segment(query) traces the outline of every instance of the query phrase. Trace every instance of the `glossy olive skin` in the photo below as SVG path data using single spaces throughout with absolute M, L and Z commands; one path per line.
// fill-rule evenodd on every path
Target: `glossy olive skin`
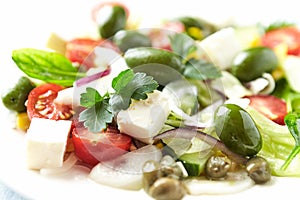
M 2 101 L 5 107 L 11 110 L 18 112 L 22 112 L 26 111 L 25 100 L 26 102 L 29 92 L 35 87 L 34 85 L 30 80 L 29 78 L 23 76 L 19 78 L 18 81 L 15 86 L 7 91 L 6 93 L 2 94 Z
M 240 106 L 233 104 L 223 104 L 217 108 L 214 114 L 215 125 L 215 129 L 218 136 L 223 143 L 232 151 L 238 154 L 245 156 L 252 156 L 257 154 L 260 150 L 262 146 L 262 138 L 259 131 L 250 115 L 242 108 Z
M 100 19 L 98 23 L 99 31 L 100 34 L 102 38 L 108 38 L 112 37 L 115 33 L 125 28 L 127 19 L 126 17 L 126 13 L 125 9 L 121 6 L 117 5 L 112 5 L 102 9 L 108 9 L 104 12 L 103 10 L 98 11 L 103 13 L 99 13 Z
M 159 64 L 163 65 L 168 66 L 180 72 L 182 72 L 184 68 L 183 69 L 182 61 L 180 57 L 174 53 L 166 50 L 148 47 L 139 47 L 137 48 L 132 48 L 125 52 L 124 57 L 127 64 L 130 68 L 134 68 L 142 65 L 149 64 Z
M 239 80 L 243 82 L 247 82 L 255 79 L 260 77 L 263 73 L 268 72 L 270 72 L 275 69 L 278 65 L 278 60 L 276 54 L 270 49 L 266 47 L 254 47 L 245 50 L 239 53 L 238 54 L 234 59 L 232 67 L 232 72 Z
M 125 30 L 121 30 L 115 34 L 113 38 L 113 42 L 117 45 L 122 52 L 124 52 L 131 48 L 140 47 L 151 47 L 151 42 L 150 38 L 143 34 L 137 31 Z

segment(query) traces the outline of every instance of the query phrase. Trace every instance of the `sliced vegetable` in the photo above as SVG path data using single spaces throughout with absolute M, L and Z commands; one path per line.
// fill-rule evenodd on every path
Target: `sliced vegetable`
M 286 102 L 279 98 L 272 95 L 253 95 L 251 96 L 246 96 L 246 98 L 250 99 L 250 103 L 249 105 L 260 112 L 271 120 L 281 125 L 284 125 L 284 117 L 286 116 L 287 112 L 287 106 Z
M 91 166 L 94 166 L 100 162 L 102 162 L 113 159 L 125 153 L 127 153 L 131 145 L 131 137 L 120 133 L 117 129 L 113 128 L 109 128 L 105 131 L 97 133 L 94 133 L 83 127 L 79 125 L 72 130 L 72 139 L 74 146 L 75 153 L 78 158 L 85 163 Z
M 24 73 L 33 78 L 41 80 L 49 83 L 53 83 L 58 84 L 64 86 L 71 86 L 76 79 L 77 78 L 84 77 L 86 73 L 81 73 L 77 71 L 77 70 L 67 58 L 62 55 L 58 53 L 35 49 L 29 48 L 25 48 L 23 49 L 14 50 L 12 54 L 12 59 L 16 64 Z
M 288 27 L 277 28 L 273 30 L 268 31 L 265 35 L 263 35 L 261 40 L 263 45 L 265 46 L 273 49 L 280 45 L 286 45 L 288 49 L 288 54 L 291 55 L 300 55 L 300 33 L 299 29 L 295 26 L 286 26 Z
M 49 119 L 58 120 L 63 119 L 61 120 L 69 119 L 73 116 L 74 112 L 71 107 L 72 106 L 66 105 L 62 105 L 54 103 L 54 100 L 57 96 L 58 92 L 63 89 L 63 87 L 59 85 L 47 83 L 39 86 L 38 86 L 31 91 L 28 96 L 27 108 L 27 112 L 30 119 L 35 118 L 45 118 Z

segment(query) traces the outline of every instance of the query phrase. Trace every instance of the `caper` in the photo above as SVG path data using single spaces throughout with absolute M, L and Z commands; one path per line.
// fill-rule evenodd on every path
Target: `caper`
M 246 169 L 250 178 L 256 183 L 258 184 L 262 184 L 268 182 L 271 178 L 271 172 L 270 167 L 266 159 L 263 158 L 259 156 L 257 156 L 248 160 L 248 161 L 246 164 Z
M 149 188 L 153 185 L 156 180 L 161 177 L 160 167 L 159 163 L 153 160 L 148 160 L 150 161 L 145 162 L 142 169 L 143 173 L 143 187 L 146 192 L 148 192 Z
M 205 174 L 207 178 L 212 179 L 218 179 L 226 177 L 227 173 L 229 170 L 231 166 L 231 162 L 230 159 L 225 156 L 214 156 L 216 155 L 212 156 L 207 160 L 205 168 Z
M 155 181 L 155 183 L 149 188 L 149 192 L 148 194 L 152 197 L 157 200 L 178 200 L 182 199 L 185 195 L 186 194 L 186 190 L 182 182 L 176 179 L 171 178 L 167 177 L 162 177 Z
M 161 172 L 163 177 L 169 177 L 177 179 L 180 179 L 183 175 L 183 173 L 179 166 L 171 156 L 167 155 L 163 157 L 160 163 L 161 163 Z

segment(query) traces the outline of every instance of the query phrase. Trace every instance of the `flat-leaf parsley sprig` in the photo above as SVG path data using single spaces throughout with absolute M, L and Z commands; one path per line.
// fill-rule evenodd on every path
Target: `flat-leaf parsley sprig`
M 152 76 L 148 76 L 144 73 L 140 72 L 134 73 L 132 69 L 128 69 L 121 72 L 118 76 L 113 79 L 112 83 L 112 87 L 116 92 L 111 94 L 107 93 L 102 97 L 96 89 L 89 87 L 86 88 L 86 92 L 81 94 L 80 105 L 87 108 L 79 114 L 79 121 L 83 123 L 85 127 L 89 129 L 89 131 L 96 133 L 105 129 L 106 129 L 107 125 L 113 121 L 113 118 L 119 111 L 127 109 L 130 105 L 132 101 L 131 99 L 138 100 L 143 100 L 148 98 L 147 93 L 151 93 L 158 87 L 158 83 L 154 80 Z

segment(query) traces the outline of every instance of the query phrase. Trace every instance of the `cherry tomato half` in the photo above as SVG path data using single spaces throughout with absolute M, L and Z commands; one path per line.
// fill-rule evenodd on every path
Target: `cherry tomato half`
M 66 50 L 65 54 L 68 59 L 72 62 L 79 63 L 82 67 L 86 68 L 82 70 L 86 70 L 93 67 L 96 67 L 94 63 L 94 59 L 95 57 L 93 53 L 94 48 L 97 46 L 108 48 L 115 50 L 116 52 L 120 52 L 120 51 L 116 45 L 115 45 L 110 41 L 101 39 L 97 40 L 89 38 L 75 38 L 75 39 L 68 41 L 66 45 Z
M 283 28 L 272 30 L 263 35 L 261 39 L 263 45 L 273 49 L 277 46 L 283 44 L 287 45 L 287 53 L 290 55 L 300 55 L 300 31 L 298 28 L 294 27 L 287 27 Z
M 28 96 L 27 107 L 27 113 L 30 119 L 34 117 L 40 118 L 44 118 L 56 120 L 63 120 L 71 118 L 73 114 L 72 108 L 70 106 L 66 105 L 61 105 L 54 103 L 54 99 L 56 98 L 59 91 L 65 88 L 62 87 L 62 86 L 54 84 L 47 83 L 39 86 L 38 86 L 31 91 Z
M 72 139 L 76 156 L 82 161 L 90 166 L 94 166 L 100 162 L 112 159 L 117 157 L 127 152 L 131 145 L 131 137 L 124 134 L 119 133 L 118 129 L 112 129 L 108 128 L 106 131 L 99 133 L 95 133 L 89 132 L 85 127 L 76 126 L 72 132 Z
M 284 118 L 287 113 L 287 106 L 286 102 L 277 97 L 270 95 L 254 95 L 250 96 L 246 96 L 246 98 L 250 99 L 250 106 L 252 107 L 276 123 L 281 124 L 279 125 L 284 125 Z

